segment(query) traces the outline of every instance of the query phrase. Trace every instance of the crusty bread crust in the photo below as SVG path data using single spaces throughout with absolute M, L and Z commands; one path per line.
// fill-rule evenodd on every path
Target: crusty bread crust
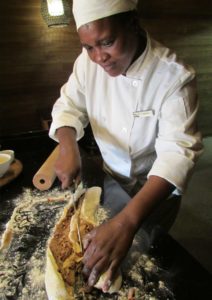
M 60 219 L 57 223 L 53 231 L 52 237 L 49 239 L 46 255 L 47 259 L 45 277 L 45 283 L 48 299 L 53 300 L 67 300 L 74 299 L 75 293 L 83 292 L 83 286 L 82 273 L 83 263 L 82 265 L 83 254 L 78 236 L 77 227 L 77 222 L 79 225 L 80 234 L 82 238 L 96 226 L 97 224 L 95 216 L 100 202 L 101 188 L 97 187 L 93 187 L 86 190 L 86 192 L 79 197 L 75 205 L 76 207 L 76 212 L 73 205 L 74 199 L 66 206 Z M 119 274 L 115 280 L 109 291 L 111 293 L 117 292 L 122 284 L 122 278 Z M 98 289 L 102 288 L 106 274 L 104 273 L 100 278 L 96 285 Z

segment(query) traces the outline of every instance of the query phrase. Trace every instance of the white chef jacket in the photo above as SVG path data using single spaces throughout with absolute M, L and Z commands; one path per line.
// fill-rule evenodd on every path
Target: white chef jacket
M 147 34 L 147 45 L 144 52 L 127 70 L 126 76 L 120 75 L 116 77 L 109 76 L 104 69 L 90 60 L 86 50 L 82 51 L 74 65 L 73 72 L 68 81 L 61 89 L 61 95 L 54 105 L 52 113 L 53 120 L 50 130 L 50 137 L 57 140 L 55 133 L 58 128 L 64 126 L 75 127 L 78 141 L 84 134 L 84 129 L 90 121 L 95 139 L 98 145 L 105 163 L 111 171 L 125 178 L 146 178 L 152 174 L 161 177 L 172 183 L 181 193 L 185 188 L 188 177 L 202 148 L 201 136 L 197 129 L 196 118 L 198 105 L 196 91 L 194 69 L 178 61 L 175 53 L 152 39 Z

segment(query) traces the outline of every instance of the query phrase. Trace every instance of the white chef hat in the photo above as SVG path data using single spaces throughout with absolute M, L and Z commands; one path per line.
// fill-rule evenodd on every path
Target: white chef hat
M 124 12 L 130 11 L 136 9 L 136 7 L 138 0 L 73 0 L 73 14 L 75 19 L 77 30 L 83 25 L 93 21 L 113 15 Z

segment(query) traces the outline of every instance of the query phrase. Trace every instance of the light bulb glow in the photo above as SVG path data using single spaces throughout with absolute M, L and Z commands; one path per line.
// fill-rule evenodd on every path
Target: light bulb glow
M 62 0 L 47 0 L 48 10 L 50 15 L 53 16 L 60 16 L 64 14 L 64 9 L 63 5 Z

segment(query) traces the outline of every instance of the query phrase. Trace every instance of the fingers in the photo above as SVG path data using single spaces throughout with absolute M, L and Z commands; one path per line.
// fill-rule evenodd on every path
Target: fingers
M 55 166 L 55 171 L 58 178 L 61 183 L 61 188 L 63 189 L 67 188 L 71 185 L 72 181 L 72 177 L 67 172 L 63 171 L 59 168 L 56 168 Z
M 72 181 L 68 176 L 64 176 L 61 181 L 61 179 L 60 178 L 61 184 L 61 188 L 64 189 L 68 188 L 70 186 Z
M 81 174 L 75 175 L 77 176 L 70 174 L 71 175 L 67 174 L 63 174 L 65 175 L 59 176 L 58 177 L 61 182 L 61 188 L 64 189 L 68 188 L 69 187 L 73 184 L 75 184 L 77 187 L 81 181 Z
M 89 276 L 88 279 L 88 285 L 90 286 L 94 286 L 98 280 L 101 274 L 106 270 L 107 266 L 107 260 L 104 258 L 103 258 L 99 260 L 95 265 L 91 271 Z
M 83 270 L 83 274 L 88 278 L 88 284 L 89 286 L 93 286 L 96 282 L 101 273 L 109 266 L 105 265 L 107 264 L 107 260 L 106 258 L 99 249 L 96 245 L 95 242 L 92 242 L 96 234 L 96 230 L 95 229 L 86 235 L 86 236 L 83 240 L 83 244 L 85 251 L 83 259 L 84 266 Z
M 104 280 L 103 278 L 104 284 L 104 290 L 107 291 L 110 287 L 112 280 L 113 280 L 123 255 L 120 254 L 122 247 L 118 242 L 114 244 L 114 241 L 111 241 L 111 232 L 113 232 L 113 226 L 111 229 L 111 223 L 105 223 L 94 229 L 88 234 L 86 236 L 83 241 L 83 245 L 85 250 L 83 261 L 84 265 L 83 271 L 84 275 L 88 278 L 88 285 L 93 286 L 97 281 L 99 276 L 104 273 L 105 270 L 107 270 L 107 275 L 104 274 Z M 118 234 L 118 239 L 120 236 Z
M 101 287 L 104 292 L 108 291 L 113 281 L 117 274 L 117 270 L 120 262 L 118 259 L 115 259 L 110 263 L 107 256 L 105 256 L 99 251 L 94 247 L 92 245 L 89 245 L 84 255 L 83 261 L 84 265 L 84 267 L 82 271 L 84 275 L 88 280 L 88 286 L 94 286 L 98 280 L 101 274 L 102 274 L 107 270 L 105 274 L 103 283 L 102 287 Z M 88 243 L 91 238 L 92 237 L 88 236 Z
M 110 265 L 109 269 L 106 272 L 106 277 L 103 284 L 102 289 L 103 292 L 107 292 L 109 289 L 112 283 L 116 277 L 118 273 L 119 262 L 118 260 L 114 260 Z
M 88 279 L 91 272 L 91 270 L 92 269 L 88 268 L 85 264 L 82 270 L 82 273 L 86 279 Z
M 73 153 L 63 154 L 65 153 L 60 153 L 59 157 L 58 158 L 55 163 L 54 167 L 56 174 L 58 178 L 61 182 L 61 188 L 64 189 L 70 187 L 73 183 L 74 180 L 78 186 L 81 180 L 81 162 L 80 157 L 79 157 Z
M 99 287 L 100 288 L 101 288 L 103 292 L 107 292 L 110 288 L 112 284 L 112 283 L 116 278 L 118 274 L 118 265 L 119 265 L 118 261 L 113 261 L 110 265 L 108 269 L 107 266 L 107 260 L 104 258 L 100 259 L 95 265 L 92 270 L 91 270 L 85 266 L 84 268 L 87 273 L 87 275 L 89 274 L 87 285 L 88 283 L 88 286 L 94 286 L 97 282 L 102 274 L 104 274 L 103 277 L 102 279 L 101 277 L 101 283 L 97 283 L 100 284 Z M 107 270 L 106 272 L 104 271 Z
M 90 243 L 91 242 L 94 235 L 95 234 L 91 232 L 95 231 L 93 229 L 90 233 L 86 234 L 85 238 L 84 236 L 82 243 L 83 241 L 83 249 L 86 251 Z M 84 260 L 86 259 L 86 255 L 84 253 Z
M 88 280 L 88 285 L 90 286 L 94 286 L 98 279 L 100 275 L 99 271 L 95 268 L 93 268 L 92 272 L 91 272 L 89 277 Z
M 96 233 L 94 228 L 86 237 L 86 239 L 84 239 L 84 243 L 83 244 L 85 251 L 84 255 L 83 260 L 84 265 L 89 268 L 92 269 L 95 264 L 104 256 L 102 253 L 102 251 L 100 251 L 98 246 L 97 246 L 93 240 L 94 237 Z

